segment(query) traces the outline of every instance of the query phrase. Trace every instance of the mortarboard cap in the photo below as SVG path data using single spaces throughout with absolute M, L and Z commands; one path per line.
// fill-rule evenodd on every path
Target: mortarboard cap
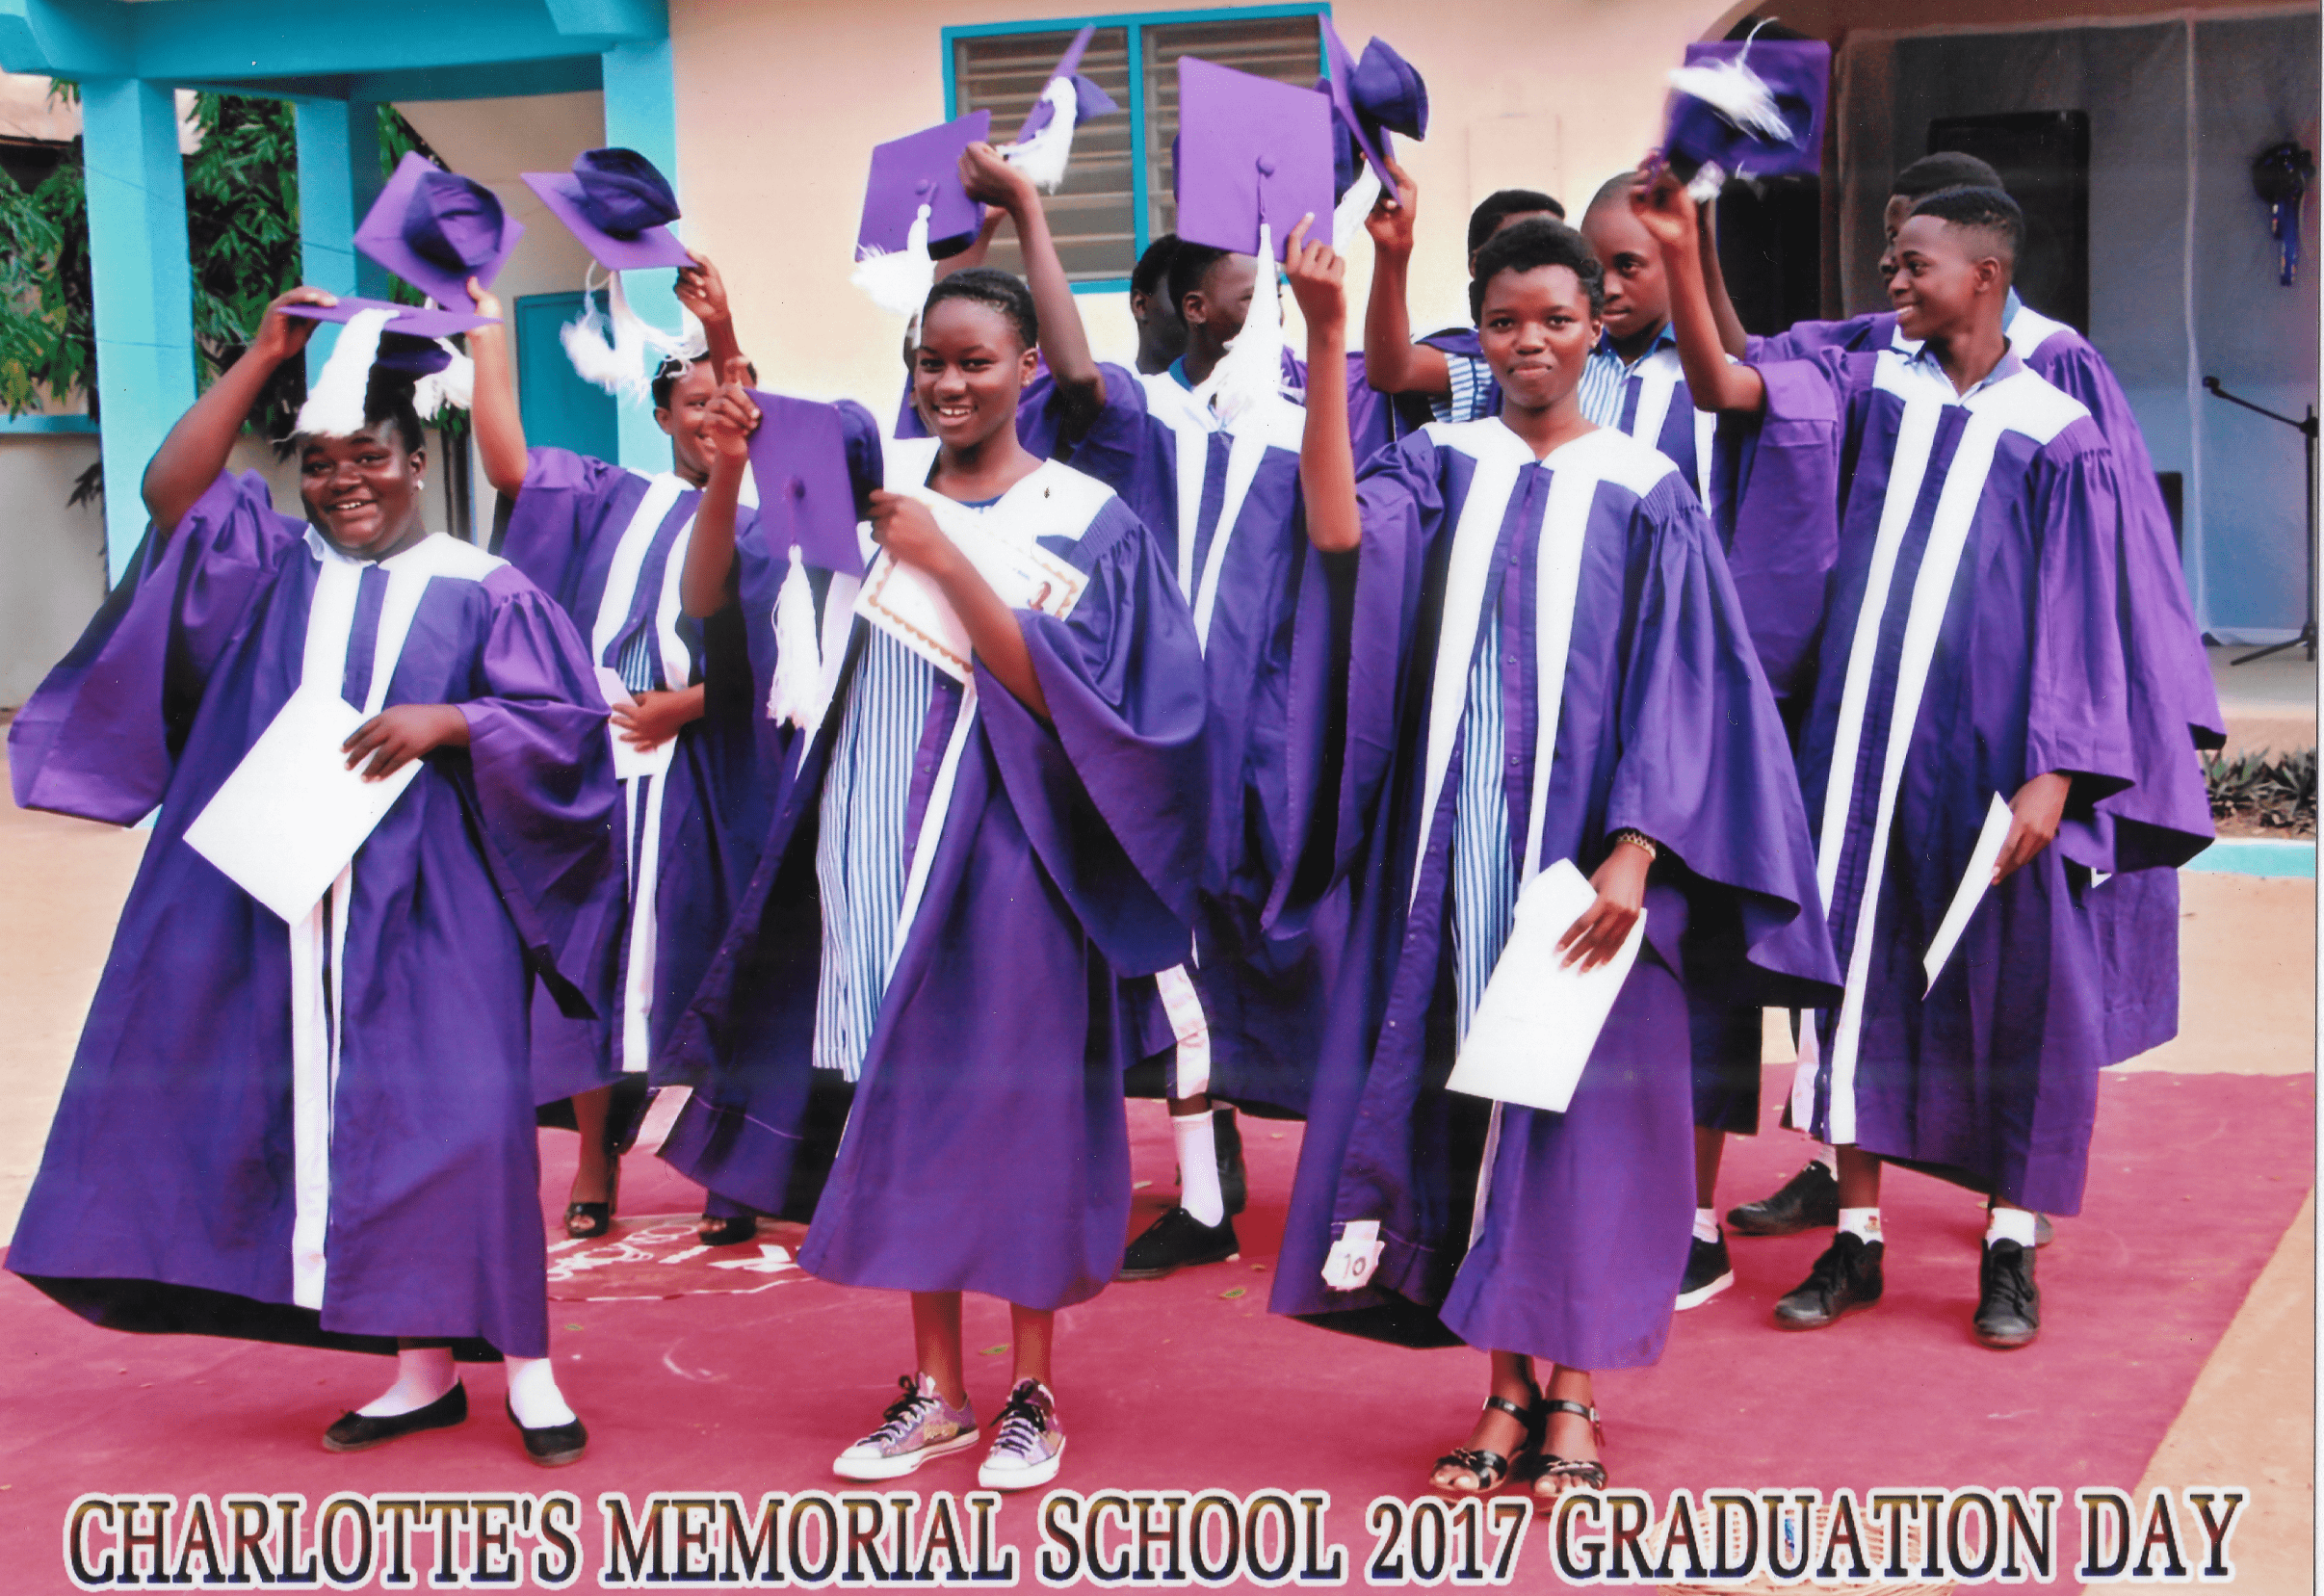
M 1270 227 L 1273 258 L 1282 260 L 1290 233 L 1307 214 L 1328 228 L 1334 211 L 1332 101 L 1309 89 L 1262 78 L 1188 56 L 1179 61 L 1180 132 L 1176 154 L 1177 234 L 1184 240 L 1246 254 L 1257 254 L 1262 216 Z
M 1663 158 L 1682 180 L 1713 164 L 1725 174 L 1763 177 L 1813 173 L 1819 170 L 1830 71 L 1830 46 L 1819 39 L 1759 39 L 1688 44 L 1684 67 L 1673 72 Z
M 673 193 L 663 173 L 644 156 L 623 147 L 588 150 L 575 159 L 570 172 L 526 172 L 519 174 L 546 207 L 575 235 L 596 261 L 612 272 L 692 265 L 692 255 L 667 228 L 681 215 Z
M 353 242 L 366 256 L 398 275 L 444 307 L 466 308 L 470 303 L 465 282 L 472 276 L 489 287 L 523 233 L 522 224 L 508 217 L 496 196 L 481 183 L 444 170 L 416 153 L 406 153 L 353 235 Z
M 909 249 L 911 229 L 921 206 L 930 209 L 927 237 L 931 249 L 943 241 L 975 234 L 982 219 L 982 206 L 968 196 L 958 177 L 958 159 L 969 144 L 989 140 L 990 111 L 979 110 L 960 118 L 875 146 L 857 243 L 860 250 L 895 253 Z
M 300 303 L 282 306 L 285 316 L 344 325 L 363 310 L 394 311 L 391 324 L 396 334 L 430 340 L 467 332 L 497 322 L 469 310 L 403 305 L 380 300 L 339 294 L 333 306 Z
M 857 483 L 877 483 L 879 458 L 875 428 L 866 413 L 832 405 L 753 391 L 750 396 L 763 417 L 749 443 L 750 464 L 759 494 L 758 524 L 769 554 L 780 560 L 795 546 L 806 565 L 858 577 L 864 569 L 856 526 L 869 510 L 859 498 Z
M 1097 29 L 1093 23 L 1081 29 L 1045 83 L 1043 94 L 1037 98 L 1015 136 L 1014 144 L 1025 144 L 1054 119 L 1055 104 L 1047 97 L 1046 83 L 1063 79 L 1071 83 L 1075 92 L 1077 123 L 1118 111 L 1118 107 L 1095 81 L 1078 70 L 1079 64 Z
M 374 375 L 382 372 L 415 381 L 414 405 L 422 419 L 432 419 L 445 406 L 469 406 L 474 368 L 442 340 L 493 323 L 493 319 L 467 312 L 408 306 L 354 296 L 340 296 L 333 305 L 293 304 L 282 307 L 286 316 L 340 325 L 346 328 L 310 386 L 293 428 L 300 434 L 349 435 L 362 429 L 367 394 Z
M 1360 61 L 1352 57 L 1327 18 L 1319 18 L 1330 63 L 1330 75 L 1322 87 L 1331 101 L 1339 127 L 1371 163 L 1383 184 L 1394 185 L 1386 165 L 1389 152 L 1388 131 L 1394 131 L 1419 141 L 1425 136 L 1428 109 L 1425 86 L 1419 73 L 1391 47 L 1375 37 L 1369 41 Z M 1353 163 L 1343 156 L 1338 176 L 1343 188 L 1354 181 Z

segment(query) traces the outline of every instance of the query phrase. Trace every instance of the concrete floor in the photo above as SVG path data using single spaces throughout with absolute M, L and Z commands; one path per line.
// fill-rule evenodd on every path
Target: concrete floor
M 2146 1485 L 2243 1485 L 2254 1492 L 2233 1541 L 2244 1590 L 2285 1593 L 2311 1589 L 2316 1242 L 2312 1195 L 2246 1299 L 2146 1471 Z M 18 810 L 0 800 L 0 880 L 10 913 L 0 917 L 0 964 L 12 977 L 0 989 L 0 1238 L 13 1231 L 118 911 L 142 854 L 144 834 Z M 2183 878 L 2183 1029 L 2180 1039 L 2124 1068 L 2188 1074 L 2313 1074 L 2316 894 L 2312 882 L 2191 874 Z M 2280 693 L 2295 716 L 2299 690 L 2279 670 L 2233 681 L 2238 692 Z M 2312 695 L 2314 672 L 2300 662 Z

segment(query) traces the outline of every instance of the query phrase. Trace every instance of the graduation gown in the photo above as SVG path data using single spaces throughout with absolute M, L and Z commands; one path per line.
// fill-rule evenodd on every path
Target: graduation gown
M 1852 464 L 1840 504 L 1841 557 L 1833 576 L 1815 694 L 1800 744 L 1801 783 L 1817 834 L 1819 881 L 1846 981 L 1841 1005 L 1822 1015 L 1794 1085 L 1792 1118 L 1827 1139 L 1940 1169 L 2015 1204 L 2068 1216 L 2078 1211 L 2099 1070 L 2176 1029 L 2176 925 L 2154 915 L 2158 888 L 2211 837 L 2207 795 L 2184 717 L 2182 607 L 2153 593 L 2121 468 L 2088 410 L 2010 354 L 1965 401 L 1940 374 L 1892 348 L 1875 353 L 1826 350 L 1805 366 L 1829 383 L 1842 418 L 1835 445 Z M 1956 892 L 1989 806 L 2046 771 L 2071 773 L 2074 791 L 2055 843 L 1986 896 L 1931 988 L 1921 961 Z
M 1141 377 L 1107 366 L 1108 405 L 1071 450 L 1074 465 L 1114 487 L 1141 517 L 1192 616 L 1208 687 L 1209 822 L 1191 958 L 1162 977 L 1144 1005 L 1145 1054 L 1167 1054 L 1170 1096 L 1203 1093 L 1295 1115 L 1305 1113 L 1323 997 L 1336 950 L 1337 906 L 1302 918 L 1295 930 L 1278 931 L 1269 922 L 1269 908 L 1293 867 L 1320 772 L 1318 745 L 1290 738 L 1290 726 L 1323 714 L 1321 668 L 1293 670 L 1294 654 L 1329 650 L 1329 589 L 1306 540 L 1297 476 L 1304 412 L 1286 399 L 1240 422 L 1232 433 L 1168 374 Z M 1313 700 L 1294 712 L 1293 691 L 1307 691 Z
M 972 1290 L 1048 1309 L 1094 1296 L 1117 1269 L 1131 1194 L 1121 1083 L 1134 1030 L 1121 988 L 1185 959 L 1204 827 L 1203 691 L 1193 632 L 1152 540 L 1118 498 L 1091 479 L 1049 461 L 983 513 L 997 532 L 1036 539 L 1091 579 L 1067 620 L 1025 614 L 1023 629 L 1055 720 L 1045 726 L 979 665 L 968 687 L 937 674 L 909 766 L 904 902 L 845 1136 L 799 1261 L 813 1272 L 849 1284 L 926 1291 Z M 764 1209 L 776 1207 L 796 1159 L 813 1063 L 825 916 L 817 861 L 825 785 L 870 642 L 868 622 L 853 626 L 833 701 L 812 737 L 799 738 L 755 876 L 670 1049 L 669 1072 L 703 1083 L 673 1127 L 663 1155 L 703 1185 Z M 924 482 L 934 448 L 890 448 L 890 485 Z
M 341 557 L 300 521 L 274 513 L 257 474 L 221 477 L 170 535 L 151 534 L 105 607 L 10 729 L 14 794 L 21 804 L 129 824 L 159 807 L 7 1264 L 91 1321 L 124 1329 L 219 1334 L 386 1352 L 398 1336 L 457 1339 L 467 1354 L 545 1355 L 548 1336 L 528 1020 L 535 981 L 548 981 L 576 1013 L 606 1002 L 622 888 L 605 714 L 583 648 L 561 612 L 513 566 L 438 535 L 378 565 Z M 361 705 L 455 703 L 469 723 L 470 746 L 433 750 L 314 914 L 291 929 L 184 842 L 187 829 L 303 679 Z
M 1594 431 L 1541 460 L 1499 420 L 1434 425 L 1373 461 L 1359 483 L 1365 527 L 1347 629 L 1345 759 L 1328 842 L 1335 876 L 1354 885 L 1350 939 L 1328 1011 L 1321 1060 L 1271 1307 L 1400 1339 L 1425 1339 L 1434 1317 L 1462 1340 L 1592 1369 L 1638 1364 L 1659 1356 L 1687 1243 L 1693 1200 L 1683 948 L 1691 919 L 1731 916 L 1769 1001 L 1822 993 L 1835 976 L 1787 744 L 1709 521 L 1668 459 L 1611 429 Z M 1594 872 L 1622 827 L 1640 828 L 1664 849 L 1649 880 L 1646 940 L 1565 1114 L 1487 1106 L 1442 1090 L 1457 1044 L 1455 942 L 1494 933 L 1454 876 L 1464 791 L 1496 794 L 1504 818 L 1486 843 L 1509 887 L 1560 857 Z M 1357 1293 L 1328 1292 L 1318 1271 L 1344 1224 L 1377 1219 L 1385 1250 L 1372 1282 Z M 1488 713 L 1501 733 L 1500 781 L 1465 770 L 1471 720 Z M 1497 686 L 1489 700 L 1471 701 L 1480 664 Z M 1468 953 L 1485 970 L 1500 942 Z
M 747 693 L 706 693 L 706 715 L 679 728 L 665 770 L 621 780 L 630 898 L 620 948 L 618 1001 L 594 1019 L 567 1020 L 546 1008 L 535 1015 L 535 1063 L 543 1084 L 559 1097 L 603 1084 L 618 1072 L 642 1073 L 695 989 L 753 867 L 764 831 L 751 709 Z M 670 472 L 648 475 L 560 449 L 535 448 L 498 540 L 497 552 L 560 603 L 588 645 L 591 664 L 619 673 L 626 658 L 655 688 L 677 691 L 704 680 L 709 643 L 704 625 L 682 615 L 679 587 L 700 492 Z M 745 536 L 756 513 L 747 506 L 738 512 L 738 538 Z

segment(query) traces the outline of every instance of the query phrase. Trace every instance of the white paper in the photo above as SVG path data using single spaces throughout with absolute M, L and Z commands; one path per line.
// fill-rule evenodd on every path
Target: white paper
M 627 780 L 639 775 L 661 775 L 668 770 L 674 751 L 676 737 L 668 738 L 651 750 L 642 750 L 625 739 L 624 730 L 618 723 L 609 720 L 608 731 L 613 750 L 616 780 Z M 602 666 L 595 667 L 601 692 L 609 707 L 636 710 L 637 702 L 614 669 Z
M 1993 872 L 2008 837 L 2014 816 L 2006 799 L 1996 794 L 1961 881 L 1922 962 L 1930 990 L 1962 937 L 1972 915 L 1991 887 Z
M 299 922 L 316 903 L 423 767 L 417 758 L 380 781 L 368 781 L 347 768 L 342 744 L 368 718 L 333 692 L 300 687 L 188 828 L 186 842 L 287 924 Z
M 1342 1235 L 1327 1257 L 1320 1272 L 1328 1290 L 1344 1292 L 1359 1289 L 1370 1280 L 1384 1250 L 1384 1244 L 1379 1239 L 1379 1221 L 1374 1218 L 1345 1222 Z
M 1556 942 L 1596 901 L 1597 893 L 1570 860 L 1560 859 L 1539 872 L 1524 888 L 1516 903 L 1512 932 L 1493 971 L 1447 1084 L 1449 1090 L 1550 1112 L 1563 1112 L 1638 952 L 1647 917 L 1643 911 L 1614 956 L 1591 971 L 1562 964 Z
M 966 629 L 934 579 L 914 565 L 897 561 L 883 549 L 869 569 L 854 611 L 958 681 L 971 676 L 972 646 Z M 993 532 L 973 512 L 961 511 L 948 500 L 931 503 L 939 527 L 967 557 L 1003 603 L 1014 610 L 1034 610 L 1060 619 L 1069 615 L 1087 583 L 1086 575 L 1036 543 L 1014 541 Z

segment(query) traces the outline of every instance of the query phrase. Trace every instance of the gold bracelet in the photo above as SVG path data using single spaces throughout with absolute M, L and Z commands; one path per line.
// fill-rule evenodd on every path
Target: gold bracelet
M 1633 828 L 1624 828 L 1616 833 L 1612 840 L 1615 846 L 1628 843 L 1643 850 L 1647 855 L 1650 863 L 1658 856 L 1658 846 L 1642 832 Z

